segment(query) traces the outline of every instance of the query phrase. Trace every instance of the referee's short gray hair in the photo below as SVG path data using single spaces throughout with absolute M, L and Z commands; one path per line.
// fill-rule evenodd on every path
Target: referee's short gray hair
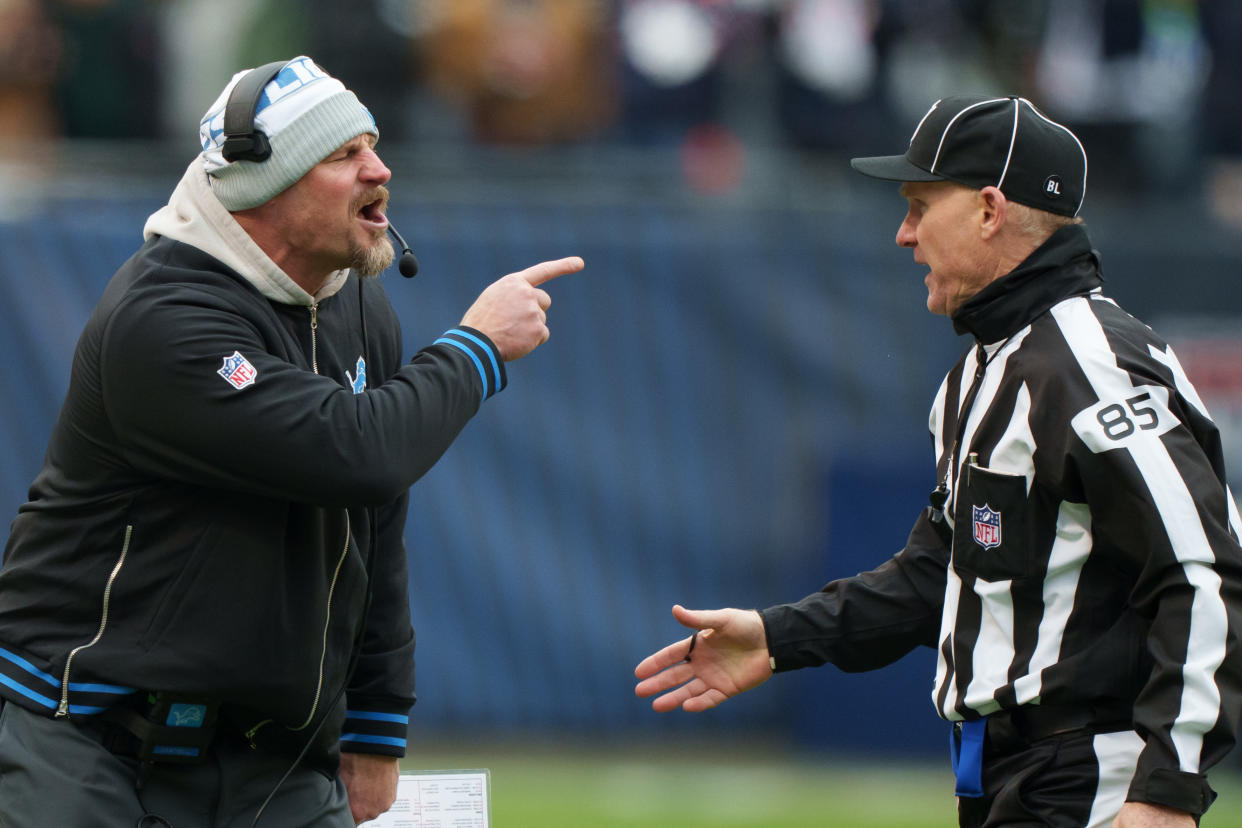
M 1031 207 L 1014 201 L 1008 201 L 1009 221 L 1015 225 L 1015 229 L 1025 237 L 1041 242 L 1063 226 L 1084 223 L 1080 216 L 1066 216 Z

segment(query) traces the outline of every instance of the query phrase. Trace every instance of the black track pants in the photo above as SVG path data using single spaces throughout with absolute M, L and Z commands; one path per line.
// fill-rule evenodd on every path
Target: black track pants
M 0 828 L 33 828 L 40 825 L 61 828 L 134 828 L 248 828 L 259 806 L 291 763 L 288 759 L 250 750 L 245 744 L 218 739 L 203 762 L 191 765 L 156 765 L 140 794 L 135 789 L 136 761 L 107 752 L 87 726 L 46 718 L 0 700 Z M 320 828 L 354 828 L 344 784 L 313 770 L 299 768 L 284 782 L 259 821 L 259 828 L 288 828 L 293 825 Z

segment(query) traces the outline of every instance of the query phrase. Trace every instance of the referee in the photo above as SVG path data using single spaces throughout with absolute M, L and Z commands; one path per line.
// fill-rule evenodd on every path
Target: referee
M 1018 97 L 957 97 L 939 100 L 919 122 L 905 155 L 853 159 L 852 166 L 865 175 L 898 182 L 909 209 L 895 238 L 926 269 L 927 309 L 947 317 L 975 342 L 944 378 L 931 409 L 930 426 L 939 483 L 900 552 L 875 570 L 837 581 L 796 603 L 755 610 L 673 611 L 679 622 L 697 632 L 649 656 L 636 668 L 638 696 L 654 696 L 654 709 L 702 711 L 765 681 L 772 673 L 829 663 L 849 672 L 883 667 L 921 644 L 939 652 L 932 701 L 951 729 L 960 826 L 1038 825 L 1131 827 L 1193 826 L 1215 798 L 1205 775 L 1233 746 L 1242 706 L 1242 573 L 1241 522 L 1226 481 L 1218 432 L 1170 346 L 1102 293 L 1099 261 L 1078 214 L 1085 194 L 1087 156 L 1073 133 Z

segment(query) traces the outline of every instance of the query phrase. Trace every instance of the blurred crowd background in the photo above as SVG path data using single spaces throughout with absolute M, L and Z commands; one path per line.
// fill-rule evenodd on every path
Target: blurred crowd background
M 408 538 L 421 693 L 411 729 L 460 737 L 528 732 L 663 739 L 702 734 L 774 738 L 821 749 L 940 754 L 945 734 L 926 700 L 934 667 L 930 650 L 874 675 L 846 678 L 830 669 L 783 677 L 709 715 L 658 717 L 631 694 L 633 664 L 680 634 L 669 606 L 761 606 L 798 598 L 832 578 L 875 566 L 897 549 L 933 484 L 926 411 L 944 372 L 968 344 L 923 308 L 922 270 L 891 243 L 904 208 L 894 189 L 849 173 L 850 155 L 900 153 L 929 103 L 947 94 L 1020 93 L 1081 135 L 1091 162 L 1084 216 L 1103 257 L 1108 293 L 1171 339 L 1223 430 L 1236 482 L 1242 452 L 1242 2 L 1225 0 L 0 0 L 0 339 L 0 508 L 11 514 L 23 500 L 62 398 L 77 333 L 111 273 L 138 247 L 144 218 L 162 204 L 196 150 L 198 120 L 235 70 L 307 53 L 358 93 L 380 123 L 380 152 L 394 172 L 391 218 L 418 252 L 423 271 L 412 285 L 385 275 L 411 352 L 451 325 L 489 280 L 545 258 L 583 254 L 588 270 L 552 284 L 551 343 L 510 369 L 511 384 L 415 490 Z
M 686 172 L 698 187 L 723 190 L 735 183 L 745 147 L 755 144 L 850 154 L 893 145 L 945 87 L 1022 94 L 1110 150 L 1092 157 L 1093 183 L 1114 187 L 1230 191 L 1215 207 L 1240 222 L 1234 191 L 1242 154 L 1242 109 L 1236 103 L 1242 75 L 1242 7 L 1233 0 L 357 0 L 0 0 L 0 138 L 8 142 L 35 139 L 182 139 L 232 71 L 281 55 L 306 53 L 349 82 L 376 114 L 387 140 L 446 140 L 512 145 L 606 142 L 677 145 L 693 158 Z

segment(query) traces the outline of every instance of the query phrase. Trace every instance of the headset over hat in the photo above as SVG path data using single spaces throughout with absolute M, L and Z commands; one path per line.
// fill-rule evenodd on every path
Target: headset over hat
M 231 212 L 261 205 L 299 180 L 304 174 L 346 142 L 362 134 L 379 135 L 373 117 L 356 95 L 305 55 L 236 73 L 199 123 L 204 166 L 217 199 Z

